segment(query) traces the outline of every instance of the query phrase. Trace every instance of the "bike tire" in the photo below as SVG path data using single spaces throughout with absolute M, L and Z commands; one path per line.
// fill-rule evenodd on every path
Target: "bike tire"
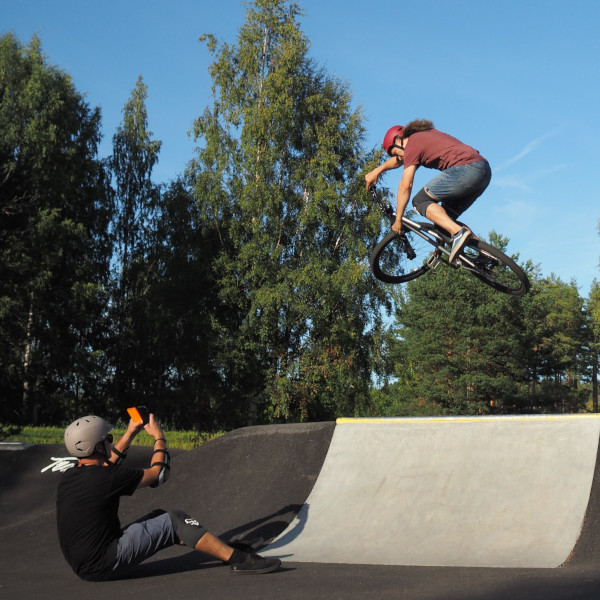
M 427 272 L 431 268 L 428 262 L 433 252 L 433 246 L 412 231 L 408 231 L 401 236 L 391 230 L 375 247 L 370 258 L 370 265 L 373 275 L 379 280 L 385 283 L 396 284 L 403 283 L 413 280 Z M 411 259 L 407 256 L 402 240 L 404 235 L 415 253 L 415 257 Z M 430 228 L 429 224 L 422 223 L 423 228 Z
M 491 287 L 503 293 L 519 297 L 527 293 L 531 287 L 529 279 L 521 267 L 513 260 L 494 246 L 480 240 L 473 239 L 468 241 L 458 257 L 458 264 L 476 277 Z

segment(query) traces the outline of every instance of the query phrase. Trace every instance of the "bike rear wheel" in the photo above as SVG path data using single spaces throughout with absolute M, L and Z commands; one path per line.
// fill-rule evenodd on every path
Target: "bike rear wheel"
M 525 272 L 513 260 L 498 249 L 480 240 L 469 240 L 460 254 L 458 260 L 460 265 L 486 284 L 499 291 L 514 296 L 523 296 L 530 288 L 530 282 Z
M 370 265 L 373 275 L 382 282 L 394 284 L 403 283 L 415 279 L 428 271 L 435 258 L 432 253 L 434 248 L 432 244 L 412 231 L 407 231 L 401 236 L 391 230 L 377 245 L 371 254 Z M 423 223 L 422 227 L 427 230 L 433 226 Z

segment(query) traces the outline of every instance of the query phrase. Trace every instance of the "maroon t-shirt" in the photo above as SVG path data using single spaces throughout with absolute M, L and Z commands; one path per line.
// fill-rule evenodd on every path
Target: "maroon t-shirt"
M 414 165 L 426 167 L 443 171 L 450 167 L 462 165 L 485 160 L 478 151 L 447 134 L 434 129 L 413 133 L 405 143 L 404 162 L 405 167 Z

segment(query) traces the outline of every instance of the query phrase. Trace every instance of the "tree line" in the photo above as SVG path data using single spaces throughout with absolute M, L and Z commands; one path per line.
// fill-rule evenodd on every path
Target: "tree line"
M 600 287 L 595 281 L 587 299 L 580 297 L 575 281 L 568 284 L 553 276 L 541 277 L 536 267 L 527 261 L 524 265 L 533 283 L 531 291 L 523 297 L 517 298 L 495 292 L 465 272 L 446 266 L 409 284 L 407 293 L 400 303 L 396 323 L 396 335 L 392 337 L 387 359 L 386 371 L 395 375 L 377 390 L 375 404 L 379 413 L 387 415 L 434 414 L 486 414 L 598 412 L 597 372 L 598 368 L 598 326 Z M 491 243 L 505 251 L 508 240 L 493 232 L 489 235 Z
M 151 177 L 160 155 L 160 141 L 153 139 L 146 110 L 147 89 L 141 76 L 124 106 L 122 121 L 112 138 L 112 155 L 99 158 L 101 111 L 87 104 L 68 74 L 48 62 L 36 36 L 26 45 L 9 33 L 0 40 L 0 424 L 63 424 L 84 413 L 96 413 L 117 420 L 127 405 L 148 404 L 168 426 L 197 430 L 226 429 L 257 423 L 327 420 L 340 416 L 558 411 L 582 410 L 590 400 L 597 411 L 596 382 L 600 310 L 598 285 L 582 300 L 575 285 L 539 276 L 534 265 L 527 264 L 534 291 L 520 299 L 503 296 L 458 272 L 443 268 L 400 289 L 378 283 L 369 272 L 368 256 L 385 227 L 365 193 L 363 174 L 382 158 L 379 150 L 364 148 L 365 129 L 362 111 L 354 108 L 348 85 L 329 74 L 308 55 L 309 42 L 300 27 L 301 10 L 293 1 L 259 0 L 250 4 L 235 44 L 219 43 L 209 33 L 201 38 L 211 56 L 212 104 L 199 110 L 192 131 L 199 148 L 176 180 L 158 184 Z M 505 247 L 508 241 L 492 233 L 493 242 Z

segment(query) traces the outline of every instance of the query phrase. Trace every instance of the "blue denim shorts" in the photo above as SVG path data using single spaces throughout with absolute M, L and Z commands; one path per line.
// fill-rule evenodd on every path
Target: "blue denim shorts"
M 491 180 L 491 169 L 487 161 L 483 160 L 473 163 L 451 167 L 439 174 L 426 184 L 423 189 L 429 197 L 434 199 L 430 202 L 420 202 L 415 207 L 418 213 L 424 216 L 428 205 L 435 202 L 439 202 L 451 216 L 456 217 L 468 209 L 479 196 L 485 191 Z

